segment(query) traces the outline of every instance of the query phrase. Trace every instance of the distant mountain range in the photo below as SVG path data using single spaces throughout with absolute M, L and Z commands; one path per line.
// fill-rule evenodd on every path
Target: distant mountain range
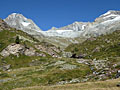
M 95 19 L 95 21 L 93 22 L 74 22 L 74 23 L 67 26 L 66 26 L 59 28 L 53 27 L 49 30 L 47 31 L 43 31 L 30 19 L 28 19 L 21 14 L 14 13 L 10 15 L 5 19 L 4 20 L 8 25 L 17 29 L 23 30 L 24 31 L 30 34 L 34 35 L 38 35 L 48 37 L 58 37 L 69 38 L 82 37 L 86 37 L 97 36 L 103 34 L 110 33 L 116 30 L 120 29 L 120 11 L 117 11 L 111 10 L 109 11 Z

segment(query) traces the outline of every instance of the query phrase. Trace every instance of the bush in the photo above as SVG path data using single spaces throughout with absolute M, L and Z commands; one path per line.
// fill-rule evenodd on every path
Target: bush
M 15 42 L 16 44 L 20 44 L 20 41 L 19 36 L 17 36 Z

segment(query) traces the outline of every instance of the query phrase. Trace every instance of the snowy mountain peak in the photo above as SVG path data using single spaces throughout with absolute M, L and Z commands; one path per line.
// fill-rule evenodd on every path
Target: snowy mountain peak
M 32 20 L 28 19 L 21 14 L 15 13 L 13 13 L 7 17 L 4 21 L 10 26 L 24 31 L 30 34 L 32 33 L 33 34 L 34 32 L 34 36 L 36 34 L 42 33 L 42 34 L 47 37 L 49 36 L 56 37 L 54 36 L 60 37 L 64 37 L 71 38 L 83 36 L 96 36 L 110 32 L 112 32 L 116 30 L 119 30 L 120 28 L 120 11 L 109 10 L 109 11 L 95 19 L 95 21 L 93 22 L 79 22 L 75 21 L 75 22 L 66 26 L 60 28 L 52 27 L 50 30 L 46 31 L 41 31 L 40 29 Z
M 17 13 L 13 13 L 9 15 L 6 19 L 12 19 L 10 18 L 15 19 L 16 18 L 23 19 L 27 20 L 28 19 L 21 14 Z
M 13 13 L 10 15 L 5 19 L 4 20 L 8 25 L 14 28 L 25 31 L 25 32 L 29 32 L 30 33 L 36 31 L 34 32 L 38 32 L 42 30 L 30 19 L 28 19 L 21 14 L 15 13 Z
M 99 17 L 95 19 L 95 22 L 100 23 L 106 21 L 115 19 L 115 18 L 120 16 L 120 11 L 109 10 L 109 11 Z
M 109 11 L 99 17 L 103 17 L 111 15 L 120 15 L 120 11 L 110 10 Z
M 78 31 L 82 31 L 85 27 L 85 25 L 86 27 L 88 23 L 86 22 L 77 22 L 77 21 L 69 25 L 59 28 L 55 29 L 56 30 L 69 30 Z

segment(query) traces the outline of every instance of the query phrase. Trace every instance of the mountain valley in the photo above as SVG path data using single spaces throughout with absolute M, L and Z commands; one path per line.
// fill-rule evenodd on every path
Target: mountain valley
M 100 90 L 104 88 L 103 90 L 114 90 L 118 90 L 120 84 L 119 80 L 120 76 L 120 22 L 120 11 L 111 10 L 106 13 L 96 18 L 94 22 L 75 22 L 72 24 L 59 28 L 54 27 L 47 31 L 42 30 L 30 19 L 28 19 L 21 14 L 14 13 L 10 15 L 4 20 L 0 19 L 0 90 L 80 90 L 78 89 L 87 90 L 90 88 L 90 90 Z M 89 87 L 83 87 L 87 85 Z M 98 84 L 98 87 L 94 86 Z M 105 83 L 107 82 L 111 85 Z

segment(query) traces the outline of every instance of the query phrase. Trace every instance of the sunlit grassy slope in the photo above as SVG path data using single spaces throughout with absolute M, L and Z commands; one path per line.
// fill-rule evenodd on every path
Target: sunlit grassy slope
M 16 90 L 120 90 L 120 87 L 115 86 L 119 83 L 120 83 L 120 79 L 115 79 L 117 80 L 109 80 L 105 81 L 91 82 L 82 83 L 76 84 L 69 84 L 65 85 L 51 86 L 39 86 L 29 87 L 23 88 L 13 89 Z

